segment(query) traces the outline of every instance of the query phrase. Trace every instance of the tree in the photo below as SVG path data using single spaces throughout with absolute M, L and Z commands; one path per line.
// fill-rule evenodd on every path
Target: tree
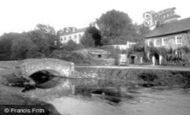
M 55 43 L 55 39 L 57 39 L 56 36 L 48 34 L 49 33 L 45 33 L 39 30 L 35 30 L 28 32 L 28 36 L 36 46 L 37 48 L 37 50 L 38 52 L 43 54 L 47 57 L 49 56 L 54 49 L 56 49 Z
M 128 41 L 126 40 L 132 41 L 136 41 L 138 38 L 138 36 L 134 26 L 132 23 L 132 21 L 128 15 L 126 13 L 114 10 L 110 10 L 112 11 L 109 11 L 104 14 L 96 21 L 99 28 L 102 33 L 102 41 L 104 44 L 121 43 Z
M 23 59 L 28 58 L 29 51 L 30 52 L 36 50 L 36 46 L 35 45 L 31 40 L 32 39 L 28 38 L 25 34 L 20 34 L 20 36 L 12 40 L 11 51 L 11 59 Z
M 139 29 L 139 31 L 138 29 L 139 34 L 143 36 L 149 32 L 150 32 L 150 29 L 147 27 L 143 25 L 145 24 L 140 24 L 142 25 L 138 25 Z
M 93 26 L 89 26 L 86 30 L 84 35 L 82 39 L 81 40 L 81 44 L 86 47 L 97 47 L 102 45 L 101 38 L 101 34 L 99 30 L 95 27 Z
M 101 33 L 96 27 L 92 26 L 91 26 L 87 29 L 88 33 L 90 33 L 91 34 L 94 41 L 95 47 L 100 46 L 102 46 L 101 37 L 102 39 Z
M 85 32 L 81 40 L 82 41 L 80 41 L 83 46 L 88 48 L 89 47 L 95 47 L 95 43 L 92 37 L 92 34 L 88 33 L 90 32 L 85 31 Z
M 50 43 L 51 41 L 50 45 L 51 43 L 51 48 L 55 48 L 53 49 L 57 48 L 56 49 L 60 47 L 61 43 L 60 42 L 59 36 L 59 32 L 56 32 L 56 31 L 52 26 L 43 24 L 37 24 L 36 27 L 37 28 L 33 31 L 37 31 L 43 33 L 49 40 Z
M 55 31 L 52 27 L 40 24 L 39 24 L 35 30 L 27 32 L 19 33 L 10 33 L 0 36 L 0 58 L 1 60 L 16 59 L 35 58 L 44 57 L 48 57 L 51 53 L 54 50 L 59 48 L 55 45 L 55 43 L 56 39 L 57 41 L 59 40 L 57 34 L 56 36 Z
M 7 33 L 1 36 L 0 37 L 0 60 L 7 60 L 11 59 L 11 52 L 12 40 L 16 39 L 19 35 L 20 34 L 14 33 Z
M 36 29 L 41 31 L 45 33 L 50 33 L 48 34 L 56 35 L 56 31 L 55 30 L 52 26 L 43 24 L 37 24 L 36 27 Z

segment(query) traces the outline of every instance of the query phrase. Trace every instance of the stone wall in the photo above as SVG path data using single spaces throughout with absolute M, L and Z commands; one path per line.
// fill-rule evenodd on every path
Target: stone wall
M 96 58 L 92 58 L 91 65 L 105 65 L 103 66 L 115 65 L 115 59 L 111 58 L 101 59 Z
M 156 86 L 162 86 L 173 87 L 177 86 L 184 87 L 189 87 L 190 85 L 190 77 L 189 79 L 190 72 L 180 71 L 173 71 L 157 70 L 153 70 L 135 69 L 120 69 L 114 68 L 116 69 L 110 68 L 85 68 L 79 67 L 75 70 L 81 73 L 85 73 L 85 74 L 81 74 L 81 78 L 86 78 L 84 77 L 85 75 L 89 78 L 98 80 L 95 82 L 94 82 L 98 87 L 103 86 L 109 86 L 113 87 L 115 86 L 134 87 L 139 86 L 143 84 L 146 84 Z M 96 76 L 94 77 L 90 77 L 90 75 Z M 83 79 L 82 83 L 84 81 Z M 96 82 L 98 81 L 99 79 L 99 82 Z

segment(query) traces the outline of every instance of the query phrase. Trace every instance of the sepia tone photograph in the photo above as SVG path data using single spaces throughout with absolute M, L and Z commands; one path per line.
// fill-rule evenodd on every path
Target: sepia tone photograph
M 190 115 L 190 12 L 188 1 L 182 0 L 159 0 L 155 1 L 151 0 L 132 0 L 130 1 L 124 0 L 29 0 L 5 0 L 0 2 L 0 106 L 0 115 Z

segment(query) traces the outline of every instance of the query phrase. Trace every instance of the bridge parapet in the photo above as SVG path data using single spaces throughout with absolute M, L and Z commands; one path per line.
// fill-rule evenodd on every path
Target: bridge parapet
M 44 70 L 48 70 L 52 72 L 57 75 L 62 76 L 69 77 L 72 73 L 74 70 L 74 63 L 61 60 L 52 58 L 45 58 L 41 59 L 28 59 L 20 61 L 20 65 L 19 63 L 16 67 L 16 71 L 15 72 L 16 76 L 21 76 L 26 78 L 30 78 L 28 77 L 36 72 Z

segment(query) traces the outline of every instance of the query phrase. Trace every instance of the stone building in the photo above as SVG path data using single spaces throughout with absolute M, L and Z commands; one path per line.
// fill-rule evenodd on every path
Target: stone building
M 68 28 L 70 29 L 65 29 L 65 34 L 64 32 L 61 36 L 60 34 L 60 41 L 63 45 L 64 44 L 70 41 L 71 40 L 78 44 L 79 44 L 81 39 L 85 32 L 87 28 L 75 29 L 77 28 Z
M 164 24 L 163 25 L 156 28 L 148 33 L 145 37 L 145 45 L 148 46 L 159 47 L 163 47 L 169 49 L 174 49 L 174 50 L 184 46 L 189 46 L 190 44 L 190 18 L 186 18 L 186 19 L 179 20 Z
M 170 8 L 157 12 L 151 11 L 144 13 L 144 20 L 145 18 L 144 24 L 150 28 L 152 30 L 144 36 L 145 40 L 145 47 L 146 49 L 151 48 L 155 48 L 160 50 L 157 50 L 157 52 L 158 52 L 162 51 L 160 49 L 164 49 L 168 51 L 172 51 L 173 54 L 179 57 L 182 56 L 184 52 L 181 52 L 179 49 L 184 47 L 189 48 L 190 42 L 190 18 L 180 19 L 178 18 L 181 17 L 174 12 L 175 8 Z M 153 64 L 161 64 L 164 55 L 167 55 L 167 53 L 163 54 L 155 53 L 151 56 Z M 150 53 L 152 52 L 147 51 L 147 57 L 150 58 Z

